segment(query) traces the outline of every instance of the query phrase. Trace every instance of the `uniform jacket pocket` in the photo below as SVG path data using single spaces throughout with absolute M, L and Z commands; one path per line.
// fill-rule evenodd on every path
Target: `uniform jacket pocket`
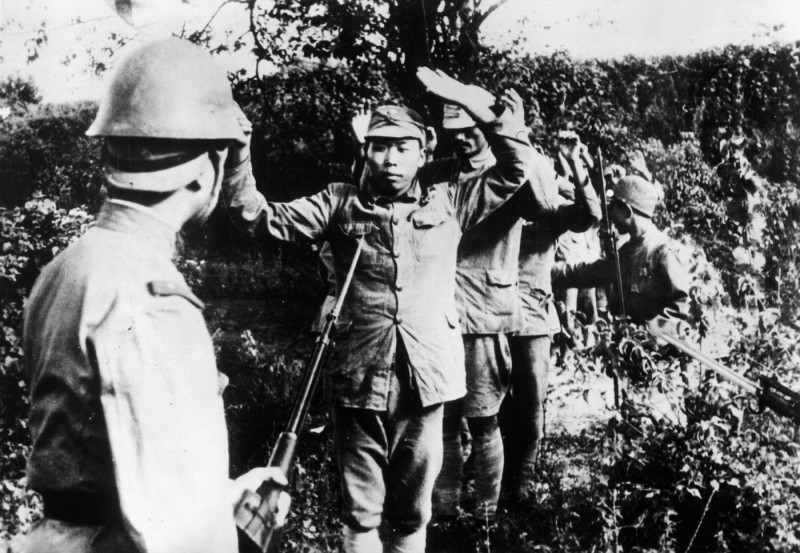
M 514 285 L 518 279 L 518 274 L 516 269 L 486 269 L 486 275 L 487 283 L 493 286 L 500 287 L 506 287 Z

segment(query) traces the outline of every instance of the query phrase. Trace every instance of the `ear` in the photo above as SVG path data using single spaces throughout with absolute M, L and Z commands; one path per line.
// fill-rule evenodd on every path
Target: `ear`
M 436 148 L 438 141 L 437 134 L 433 126 L 427 126 L 426 129 L 426 136 L 427 148 L 432 152 Z

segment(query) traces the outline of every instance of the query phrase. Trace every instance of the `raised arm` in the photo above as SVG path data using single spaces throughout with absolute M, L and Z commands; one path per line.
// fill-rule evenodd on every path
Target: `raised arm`
M 235 226 L 252 236 L 261 236 L 267 234 L 277 239 L 289 241 L 320 240 L 326 229 L 335 208 L 337 187 L 343 187 L 347 185 L 332 185 L 322 192 L 287 203 L 268 202 L 257 189 L 250 158 L 249 139 L 250 133 L 247 131 L 248 143 L 235 143 L 230 146 L 223 184 L 221 202 L 232 218 Z M 249 128 L 249 124 L 243 114 L 243 129 Z
M 530 220 L 545 220 L 546 225 L 553 233 L 560 235 L 567 231 L 580 232 L 586 231 L 600 220 L 601 212 L 598 197 L 590 182 L 583 162 L 586 155 L 584 146 L 579 140 L 574 143 L 562 145 L 559 155 L 559 162 L 572 173 L 572 182 L 557 174 L 547 158 L 540 156 L 530 181 L 516 195 L 521 197 L 521 217 Z M 562 186 L 572 189 L 571 201 L 566 201 L 558 196 Z
M 495 112 L 496 106 L 495 98 L 487 91 L 474 85 L 465 85 L 441 73 L 422 67 L 418 72 L 418 77 L 428 90 L 446 102 L 460 105 L 470 114 L 484 134 L 497 163 L 482 175 L 449 190 L 463 229 L 473 226 L 506 200 L 529 178 L 535 163 L 534 150 L 530 142 L 517 106 L 521 106 L 521 99 L 515 91 L 506 91 L 500 98 L 499 105 L 502 110 L 498 116 Z
M 559 156 L 570 170 L 574 184 L 574 201 L 562 203 L 557 209 L 557 229 L 559 234 L 569 231 L 582 232 L 587 230 L 600 221 L 601 217 L 600 203 L 594 188 L 591 184 L 584 161 L 589 157 L 585 146 L 578 137 L 575 142 L 567 142 L 560 145 Z

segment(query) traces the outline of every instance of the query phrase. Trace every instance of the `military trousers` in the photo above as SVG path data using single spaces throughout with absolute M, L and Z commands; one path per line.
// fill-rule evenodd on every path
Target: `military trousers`
M 384 551 L 424 552 L 426 527 L 431 517 L 431 499 L 434 483 L 442 462 L 442 432 L 443 404 L 422 407 L 417 392 L 411 387 L 407 364 L 399 354 L 387 409 L 382 411 L 333 405 L 333 419 L 336 460 L 342 478 L 343 516 L 345 527 L 345 552 L 350 553 L 373 552 L 379 543 L 376 531 L 383 520 L 387 521 L 391 534 Z
M 525 496 L 534 471 L 544 431 L 544 410 L 548 386 L 548 378 L 550 363 L 551 335 L 541 335 L 539 336 L 513 336 L 509 341 L 514 369 L 511 376 L 511 392 L 502 409 L 501 418 L 506 455 L 506 473 L 504 479 L 504 487 L 513 493 L 518 492 Z

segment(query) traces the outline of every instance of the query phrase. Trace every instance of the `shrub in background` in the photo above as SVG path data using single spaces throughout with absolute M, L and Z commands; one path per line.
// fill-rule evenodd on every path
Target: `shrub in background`
M 75 238 L 84 232 L 92 219 L 83 208 L 75 208 L 71 210 L 59 209 L 54 202 L 38 195 L 23 206 L 11 209 L 0 208 L 1 252 L 0 257 L 0 323 L 2 330 L 0 337 L 0 486 L 3 492 L 0 505 L 0 541 L 26 529 L 38 513 L 38 498 L 25 487 L 25 461 L 30 448 L 30 438 L 27 426 L 27 418 L 29 407 L 21 340 L 23 303 L 42 267 Z

